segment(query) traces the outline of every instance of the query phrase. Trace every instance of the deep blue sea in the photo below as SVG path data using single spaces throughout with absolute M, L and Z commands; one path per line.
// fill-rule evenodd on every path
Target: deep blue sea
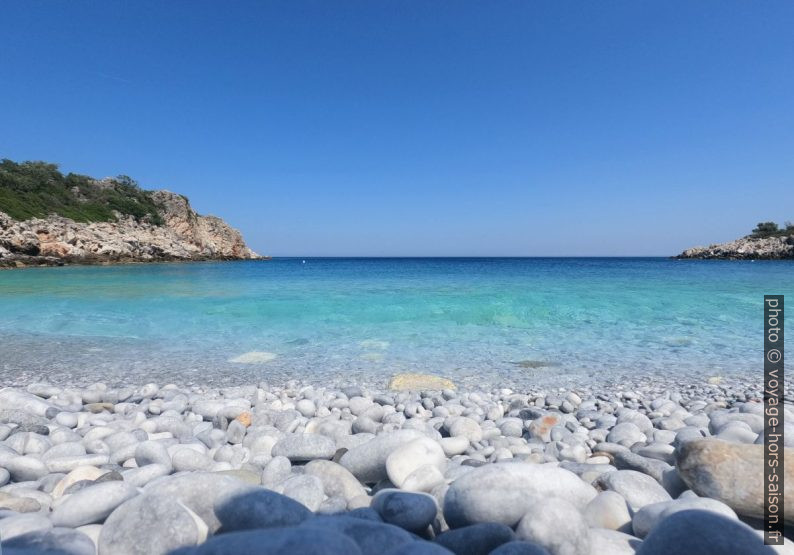
M 443 375 L 460 382 L 484 386 L 523 383 L 565 384 L 578 380 L 613 380 L 625 376 L 708 376 L 755 372 L 762 371 L 763 294 L 787 294 L 794 314 L 794 261 L 682 261 L 658 258 L 306 259 L 239 262 L 36 268 L 0 272 L 0 380 L 18 380 L 207 383 L 277 382 L 291 377 L 314 382 L 384 383 L 391 374 L 412 371 Z

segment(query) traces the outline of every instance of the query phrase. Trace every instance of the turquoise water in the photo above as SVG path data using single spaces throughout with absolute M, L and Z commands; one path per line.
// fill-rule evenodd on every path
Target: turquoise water
M 408 371 L 435 373 L 473 384 L 554 383 L 658 374 L 673 376 L 760 372 L 762 361 L 762 294 L 781 293 L 794 298 L 794 262 L 682 261 L 659 259 L 305 259 L 278 259 L 271 261 L 25 269 L 0 272 L 0 377 L 6 382 L 33 378 L 57 381 L 158 381 L 230 383 L 295 378 L 317 381 L 380 383 L 394 373 Z M 230 361 L 252 351 L 248 363 Z

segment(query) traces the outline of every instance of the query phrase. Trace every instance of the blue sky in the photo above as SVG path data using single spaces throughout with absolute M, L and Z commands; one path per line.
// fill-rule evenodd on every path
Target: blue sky
M 343 1 L 215 2 L 195 1 L 4 1 L 0 27 L 0 157 L 57 161 L 63 170 L 98 176 L 129 174 L 147 188 L 166 188 L 188 195 L 197 211 L 219 215 L 240 229 L 254 249 L 274 255 L 666 255 L 696 245 L 743 236 L 757 221 L 794 219 L 794 2 L 694 1 Z

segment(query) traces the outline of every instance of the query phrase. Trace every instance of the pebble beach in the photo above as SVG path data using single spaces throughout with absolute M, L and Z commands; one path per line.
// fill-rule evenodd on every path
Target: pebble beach
M 295 381 L 218 388 L 169 384 L 110 385 L 98 383 L 78 388 L 36 383 L 0 389 L 0 532 L 3 554 L 44 553 L 77 555 L 297 553 L 304 554 L 438 554 L 551 555 L 758 554 L 794 553 L 793 545 L 765 546 L 762 539 L 763 396 L 760 379 L 641 380 L 614 386 L 533 389 L 466 389 L 438 376 L 412 374 L 396 376 L 380 389 L 355 386 L 327 388 Z M 790 466 L 786 466 L 786 484 L 794 484 Z M 785 420 L 794 419 L 794 411 L 785 406 Z

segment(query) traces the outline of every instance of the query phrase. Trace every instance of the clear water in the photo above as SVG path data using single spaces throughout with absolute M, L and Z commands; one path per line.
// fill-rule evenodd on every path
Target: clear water
M 22 380 L 135 382 L 237 383 L 295 378 L 314 382 L 383 384 L 394 373 L 412 371 L 444 375 L 463 383 L 481 385 L 609 380 L 647 375 L 706 376 L 758 372 L 762 369 L 762 298 L 764 293 L 782 293 L 794 300 L 794 262 L 680 261 L 661 258 L 639 259 L 305 259 L 277 259 L 272 261 L 26 269 L 0 272 L 0 380 L 6 383 Z M 235 357 L 252 351 L 274 353 L 274 360 L 255 363 L 229 362 Z

